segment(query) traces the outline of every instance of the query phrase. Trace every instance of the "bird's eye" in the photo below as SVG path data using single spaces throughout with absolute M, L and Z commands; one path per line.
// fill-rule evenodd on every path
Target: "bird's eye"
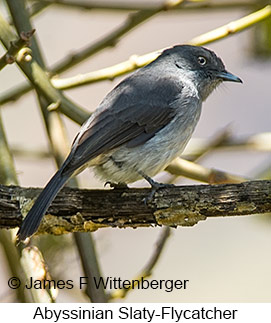
M 201 56 L 199 56 L 198 59 L 198 63 L 202 66 L 206 65 L 207 61 L 205 57 Z

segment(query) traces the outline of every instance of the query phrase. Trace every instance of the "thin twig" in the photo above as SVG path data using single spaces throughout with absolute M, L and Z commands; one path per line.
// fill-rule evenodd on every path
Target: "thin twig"
M 40 252 L 37 248 L 25 248 L 21 250 L 21 260 L 20 262 L 27 278 L 32 277 L 41 281 L 45 281 L 49 277 L 49 273 L 45 264 L 42 256 Z M 9 8 L 11 15 L 13 19 L 13 23 L 16 29 L 18 34 L 21 34 L 23 30 L 31 30 L 32 26 L 27 13 L 25 6 L 24 1 L 7 0 L 7 4 Z M 53 290 L 49 289 L 34 289 L 36 288 L 30 290 L 32 297 L 34 302 L 54 302 L 56 295 Z M 41 67 L 45 69 L 45 65 L 37 40 L 33 36 L 31 47 L 32 51 L 31 55 L 38 61 Z M 48 104 L 45 98 L 37 91 L 38 100 L 39 100 L 45 123 L 47 131 L 49 127 L 47 106 Z
M 83 74 L 81 74 L 71 77 L 67 78 L 63 78 L 53 77 L 51 81 L 55 88 L 62 89 L 69 89 L 80 86 L 98 82 L 106 80 L 113 80 L 117 77 L 126 74 L 146 65 L 156 59 L 161 52 L 162 51 L 155 51 L 142 56 L 132 55 L 128 60 L 118 64 L 105 68 L 95 71 Z
M 225 140 L 229 138 L 230 133 L 229 128 L 228 126 L 218 133 L 209 141 L 207 145 L 203 145 L 199 151 L 197 155 L 190 156 L 187 163 L 185 159 L 178 159 L 174 161 L 168 167 L 167 171 L 171 173 L 172 177 L 166 182 L 171 183 L 176 183 L 179 176 L 183 176 L 194 179 L 199 180 L 205 179 L 204 183 L 205 182 L 212 184 L 218 184 L 230 182 L 233 180 L 235 182 L 241 182 L 240 178 L 232 175 L 225 172 L 218 171 L 213 169 L 208 169 L 198 164 L 198 160 L 201 159 L 216 148 L 220 146 Z M 195 163 L 197 160 L 197 164 Z
M 203 146 L 201 146 L 202 149 L 195 155 L 188 160 L 194 162 L 195 162 L 203 158 L 208 154 L 214 150 L 220 147 L 227 141 L 228 141 L 231 135 L 231 132 L 230 125 L 227 125 L 227 126 L 220 130 L 209 140 L 208 141 L 207 145 Z
M 60 166 L 65 158 L 69 150 L 69 146 L 66 133 L 65 128 L 59 113 L 56 111 L 50 111 L 47 121 L 48 131 L 48 137 L 50 140 L 54 157 L 58 166 Z M 94 272 L 96 277 L 100 273 L 98 263 L 96 256 L 92 238 L 90 233 L 88 234 L 82 235 L 82 233 L 75 233 L 75 241 L 79 252 L 85 275 L 88 277 Z M 87 286 L 87 294 L 93 302 L 106 302 L 104 290 L 95 288 L 94 281 L 89 278 Z M 69 186 L 77 187 L 79 185 L 74 177 L 69 183 Z M 93 291 L 92 293 L 89 291 Z
M 59 167 L 62 163 L 64 158 L 67 154 L 68 150 L 67 140 L 63 123 L 60 117 L 58 112 L 54 111 L 49 111 L 48 108 L 49 103 L 47 99 L 41 95 L 40 91 L 37 91 L 38 100 L 47 132 L 48 139 L 52 150 Z M 26 9 L 23 1 L 6 0 L 8 5 L 13 19 L 14 24 L 18 33 L 20 34 L 24 28 L 32 28 L 32 25 L 30 21 L 29 15 Z M 44 60 L 37 40 L 33 37 L 32 47 L 32 55 L 35 60 L 39 62 L 40 66 L 45 70 L 46 68 Z
M 11 150 L 12 154 L 16 157 L 20 157 L 30 159 L 45 159 L 52 158 L 52 154 L 47 148 L 47 150 L 45 149 L 23 148 L 20 146 L 14 145 L 16 146 L 11 146 Z
M 171 163 L 165 170 L 170 173 L 176 175 L 185 177 L 202 182 L 212 184 L 235 183 L 239 183 L 249 180 L 246 178 L 228 173 L 223 171 L 208 168 L 198 164 L 178 157 L 173 161 Z
M 192 39 L 189 43 L 193 45 L 197 45 L 200 46 L 208 43 L 211 41 L 213 42 L 221 39 L 244 30 L 268 18 L 270 18 L 271 14 L 271 5 L 267 5 L 267 6 L 242 18 L 231 22 L 225 25 L 202 35 L 196 37 Z
M 56 88 L 62 89 L 66 89 L 96 82 L 107 80 L 111 80 L 117 77 L 130 72 L 149 63 L 157 57 L 162 50 L 139 56 L 134 55 L 127 61 L 105 68 L 82 75 L 78 75 L 71 78 L 61 79 L 53 78 L 52 82 Z M 219 35 L 215 35 L 212 31 L 195 38 L 187 42 L 191 44 L 200 45 L 206 44 L 218 39 L 225 37 L 233 33 L 233 29 L 235 32 L 244 30 L 252 25 L 270 17 L 270 6 L 266 6 L 266 7 L 250 15 L 249 16 L 249 22 L 245 17 L 218 28 Z M 5 93 L 0 99 L 0 105 L 19 98 L 22 95 L 31 90 L 31 85 L 22 84 L 10 92 Z M 81 60 L 79 53 L 67 59 L 76 62 L 77 65 Z M 61 61 L 58 66 L 56 65 L 52 70 L 52 72 L 57 72 L 59 67 L 64 71 L 64 66 Z M 65 70 L 71 66 L 66 65 Z M 196 43 L 198 39 L 201 43 Z
M 23 287 L 25 285 L 26 281 L 24 274 L 23 276 L 23 271 L 22 267 L 20 263 L 20 258 L 18 250 L 14 244 L 13 233 L 12 231 L 2 230 L 0 230 L 0 241 L 1 247 L 5 255 L 10 272 L 12 278 L 13 277 L 17 277 L 20 281 Z M 25 289 L 23 288 L 18 288 L 14 290 L 11 290 L 11 292 L 14 292 L 17 298 L 15 302 L 27 303 L 26 302 L 30 301 L 30 297 L 26 297 L 31 295 L 25 295 Z M 0 301 L 3 302 L 3 300 Z
M 241 138 L 229 137 L 227 134 L 227 129 L 225 129 L 225 138 L 220 141 L 219 145 L 212 146 L 212 151 L 223 150 L 231 151 L 250 150 L 256 151 L 271 152 L 271 147 L 270 143 L 271 141 L 271 132 L 261 133 L 245 136 Z M 192 138 L 189 143 L 189 145 L 182 156 L 185 159 L 191 161 L 195 160 L 203 155 L 207 151 L 210 149 L 210 142 L 212 145 L 212 139 L 211 141 L 199 138 Z M 11 151 L 13 155 L 25 158 L 42 159 L 51 158 L 52 155 L 50 151 L 45 149 L 35 149 L 27 148 L 15 145 L 11 146 Z
M 28 12 L 30 17 L 34 17 L 35 16 L 41 12 L 49 6 L 52 4 L 41 2 L 43 1 L 36 1 L 32 3 L 27 9 Z
M 53 154 L 59 167 L 63 162 L 69 149 L 66 131 L 62 120 L 58 111 L 52 110 L 48 110 L 48 100 L 38 93 L 38 98 L 46 127 L 48 138 L 52 148 Z M 83 267 L 87 276 L 95 274 L 95 276 L 100 275 L 99 270 L 98 261 L 96 258 L 95 249 L 90 234 L 84 236 L 77 232 L 75 239 L 80 254 Z M 16 28 L 18 32 L 26 26 L 32 26 L 26 9 L 24 6 L 23 2 L 15 3 L 11 0 L 7 0 L 9 4 Z M 88 282 L 88 286 L 87 291 L 90 291 L 91 300 L 94 302 L 105 302 L 106 300 L 105 294 L 103 289 L 97 289 L 93 280 L 89 279 Z M 44 69 L 46 68 L 38 45 L 39 44 L 35 43 L 33 50 L 33 56 L 40 64 Z M 73 186 L 77 185 L 75 179 L 73 179 Z M 87 258 L 92 259 L 92 262 L 87 261 Z
M 9 8 L 13 21 L 13 23 L 17 31 L 18 35 L 21 35 L 22 32 L 26 30 L 33 30 L 33 28 L 28 18 L 28 14 L 26 9 L 25 7 L 24 0 L 20 1 L 12 0 L 6 0 L 8 8 Z M 43 59 L 41 51 L 39 49 L 38 43 L 36 38 L 35 35 L 32 37 L 31 48 L 32 50 L 35 54 L 35 58 L 40 66 L 44 69 L 44 59 Z
M 134 55 L 128 60 L 110 67 L 101 69 L 100 70 L 82 74 L 67 78 L 52 78 L 52 84 L 58 89 L 68 89 L 85 85 L 105 80 L 111 80 L 117 77 L 133 71 L 148 64 L 155 59 L 156 59 L 159 53 L 166 48 L 160 50 L 140 56 Z M 186 43 L 200 46 L 226 37 L 233 34 L 244 30 L 261 21 L 265 20 L 271 16 L 271 5 L 269 5 L 264 8 L 240 19 L 231 22 L 223 26 L 194 38 Z
M 4 183 L 8 185 L 9 185 L 13 184 L 18 185 L 18 181 L 14 165 L 14 163 L 12 155 L 10 151 L 6 136 L 2 119 L 1 112 L 0 114 L 0 166 L 0 183 Z
M 24 81 L 24 82 L 17 86 L 15 86 L 9 90 L 6 91 L 0 98 L 0 106 L 4 106 L 3 105 L 19 99 L 19 98 L 33 89 L 32 85 L 30 82 Z
M 34 29 L 28 32 L 22 32 L 20 33 L 20 37 L 15 41 L 11 41 L 10 46 L 6 53 L 0 58 L 0 70 L 4 68 L 7 64 L 11 64 L 15 62 L 16 58 L 16 56 L 20 50 L 24 47 L 29 46 L 31 37 L 35 31 Z
M 33 17 L 40 13 L 43 10 L 47 8 L 51 4 L 44 3 L 40 1 L 36 2 L 33 1 L 33 2 L 27 9 L 29 16 Z M 13 25 L 13 22 L 11 18 L 8 18 L 8 21 L 10 25 Z
M 139 282 L 146 278 L 151 276 L 154 268 L 158 261 L 169 237 L 171 232 L 171 228 L 169 227 L 166 227 L 162 228 L 158 239 L 156 243 L 155 249 L 149 260 L 145 266 L 142 270 L 139 275 L 133 279 L 135 282 Z M 123 288 L 118 290 L 117 290 L 109 295 L 110 299 L 125 298 L 128 292 L 134 290 L 131 288 Z M 135 287 L 138 284 L 134 284 Z
M 13 160 L 6 137 L 1 115 L 1 109 L 0 112 L 0 168 L 0 183 L 3 183 L 7 185 L 15 184 L 18 185 L 18 181 L 15 169 Z M 18 277 L 23 284 L 25 283 L 25 279 L 22 273 L 22 268 L 20 265 L 20 259 L 18 251 L 14 244 L 13 235 L 13 231 L 7 232 L 1 229 L 0 236 L 0 241 L 8 263 L 10 271 L 14 277 Z M 27 298 L 23 290 L 19 288 L 15 290 L 18 301 L 26 302 Z
M 48 138 L 52 148 L 53 154 L 59 167 L 61 165 L 66 155 L 69 148 L 68 142 L 64 126 L 62 121 L 57 111 L 48 111 L 48 103 L 47 99 L 42 96 L 38 94 L 38 98 L 46 127 L 47 131 Z M 11 13 L 14 19 L 15 25 L 19 32 L 25 25 L 29 25 L 31 24 L 25 8 L 21 2 L 13 6 L 11 4 Z M 97 258 L 94 252 L 93 254 L 94 247 L 91 248 L 91 244 L 92 240 L 87 239 L 87 243 L 84 243 L 86 236 L 82 236 L 82 238 L 78 232 L 76 239 L 77 245 L 81 256 L 86 254 L 93 259 Z M 38 60 L 43 68 L 46 68 L 38 45 L 36 42 L 33 52 L 33 57 Z M 84 265 L 84 269 L 88 269 L 88 272 L 85 274 L 90 274 L 92 270 L 96 269 L 97 272 L 99 272 L 98 267 L 95 265 L 99 262 L 93 262 L 91 267 L 89 269 L 88 263 L 85 263 L 85 259 L 83 256 L 82 262 Z M 104 295 L 103 290 L 96 290 L 95 294 L 91 295 L 93 301 L 100 301 L 99 297 Z M 94 289 L 93 287 L 94 283 L 93 281 L 89 280 L 88 284 L 88 288 Z M 105 298 L 102 298 L 102 302 L 106 300 Z M 25 259 L 29 261 L 29 257 Z M 27 269 L 30 270 L 31 266 Z
M 61 111 L 73 120 L 78 123 L 82 123 L 86 120 L 89 115 L 89 113 L 84 110 L 77 105 L 76 105 L 68 99 L 59 91 L 54 88 L 51 83 L 47 75 L 40 66 L 34 58 L 30 61 L 24 61 L 18 62 L 18 64 L 27 77 L 40 93 L 51 102 L 59 103 Z M 8 48 L 11 40 L 15 39 L 16 37 L 14 34 L 12 29 L 4 18 L 0 14 L 0 37 L 1 41 L 6 48 Z M 15 1 L 15 4 L 20 2 Z
M 271 144 L 270 146 L 271 138 L 271 132 L 266 132 L 245 136 L 241 138 L 230 137 L 223 140 L 221 142 L 218 146 L 212 148 L 215 150 L 221 150 L 234 151 L 247 150 L 269 152 L 271 151 Z M 194 160 L 194 158 L 198 158 L 206 148 L 210 144 L 204 139 L 196 138 L 192 138 L 182 157 L 189 160 Z
M 108 301 L 108 298 L 102 285 L 100 285 L 98 289 L 94 283 L 93 283 L 95 278 L 98 282 L 101 277 L 101 273 L 99 268 L 99 264 L 97 259 L 94 242 L 90 233 L 80 233 L 78 232 L 73 234 L 77 245 L 84 272 L 87 278 L 87 285 L 86 292 L 92 302 L 98 303 L 102 302 L 104 303 Z
M 54 65 L 51 69 L 51 74 L 58 74 L 63 72 L 76 65 L 86 59 L 90 57 L 107 47 L 111 47 L 117 43 L 120 39 L 123 36 L 136 27 L 140 24 L 147 20 L 154 15 L 164 10 L 172 9 L 176 6 L 182 4 L 183 0 L 178 0 L 175 2 L 166 1 L 164 5 L 160 5 L 160 6 L 152 10 L 143 10 L 134 14 L 130 15 L 122 25 L 118 27 L 107 35 L 93 44 L 88 45 L 84 48 L 79 50 L 75 53 L 68 55 L 62 60 Z M 32 88 L 31 84 L 22 84 L 13 89 L 5 93 L 0 99 L 0 106 L 8 102 L 19 99 L 21 96 L 31 90 Z
M 128 11 L 149 10 L 153 10 L 157 9 L 158 5 L 153 1 L 135 2 L 137 1 L 108 1 L 87 0 L 89 1 L 71 0 L 67 1 L 63 0 L 40 0 L 41 3 L 62 6 L 73 9 L 95 10 L 121 11 Z M 220 1 L 214 2 L 199 0 L 195 1 L 191 0 L 187 0 L 184 9 L 188 10 L 211 9 L 223 10 L 227 9 L 250 8 L 258 4 L 258 1 L 236 1 L 226 2 Z M 177 10 L 180 9 L 180 6 L 177 6 L 173 9 Z
M 63 60 L 57 63 L 53 66 L 52 71 L 57 74 L 62 72 L 70 68 L 88 58 L 99 52 L 105 48 L 114 46 L 120 39 L 122 37 L 135 28 L 153 16 L 159 13 L 164 10 L 168 10 L 172 9 L 176 6 L 181 5 L 185 0 L 177 0 L 173 2 L 166 0 L 163 4 L 156 8 L 152 10 L 143 10 L 129 15 L 127 19 L 119 26 L 114 30 L 110 32 L 104 37 L 97 41 L 93 44 L 91 44 L 71 55 L 66 56 Z

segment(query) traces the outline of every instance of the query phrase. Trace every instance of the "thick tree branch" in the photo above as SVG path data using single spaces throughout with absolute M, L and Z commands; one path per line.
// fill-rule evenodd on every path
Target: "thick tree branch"
M 47 233 L 60 234 L 79 231 L 94 231 L 103 227 L 146 227 L 156 225 L 179 226 L 191 226 L 208 217 L 236 216 L 265 213 L 271 212 L 271 180 L 251 181 L 238 184 L 179 186 L 168 189 L 160 189 L 155 195 L 151 203 L 145 206 L 142 199 L 149 193 L 149 189 L 84 190 L 65 188 L 60 192 L 50 207 L 46 216 L 40 228 L 39 233 Z M 33 202 L 32 200 L 41 191 L 39 189 L 0 185 L 0 228 L 13 228 L 19 226 L 22 221 L 22 214 L 26 215 Z

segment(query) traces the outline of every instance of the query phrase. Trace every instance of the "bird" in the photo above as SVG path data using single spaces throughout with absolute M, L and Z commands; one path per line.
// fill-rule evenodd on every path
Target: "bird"
M 168 166 L 171 161 L 181 154 L 192 135 L 201 114 L 202 104 L 218 85 L 224 81 L 243 83 L 241 79 L 226 70 L 223 61 L 212 51 L 204 47 L 188 45 L 176 45 L 161 52 L 155 60 L 131 74 L 123 80 L 107 94 L 95 111 L 85 122 L 76 136 L 72 144 L 70 153 L 59 169 L 52 177 L 38 197 L 24 220 L 17 234 L 17 238 L 20 242 L 33 235 L 37 230 L 44 215 L 57 194 L 71 177 L 77 175 L 87 167 L 92 167 L 96 175 L 112 185 L 126 185 L 143 178 L 152 186 L 152 197 L 154 192 L 165 185 L 155 181 L 151 178 Z

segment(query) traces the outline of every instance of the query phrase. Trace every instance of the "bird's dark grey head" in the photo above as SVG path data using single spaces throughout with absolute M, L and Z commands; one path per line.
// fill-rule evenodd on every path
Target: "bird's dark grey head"
M 156 61 L 158 64 L 166 66 L 171 69 L 171 71 L 175 69 L 176 74 L 180 74 L 183 77 L 193 82 L 197 89 L 199 94 L 204 101 L 212 91 L 223 81 L 242 82 L 240 78 L 226 71 L 225 67 L 221 59 L 212 51 L 203 47 L 188 45 L 178 45 L 163 51 Z

